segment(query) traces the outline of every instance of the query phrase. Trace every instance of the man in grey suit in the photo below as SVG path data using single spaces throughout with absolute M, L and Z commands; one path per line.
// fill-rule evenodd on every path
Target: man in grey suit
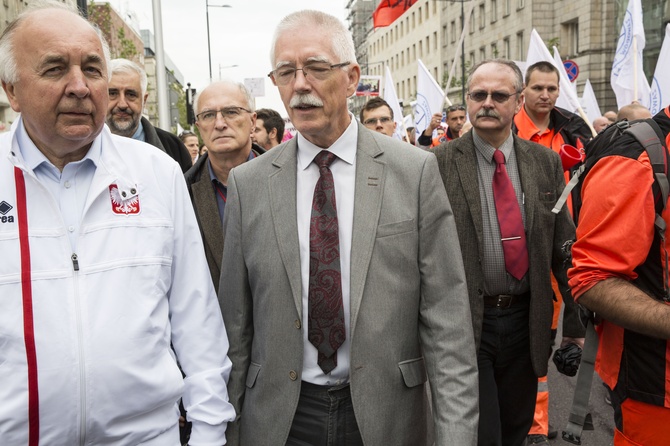
M 468 80 L 468 111 L 473 130 L 460 138 L 438 147 L 434 151 L 454 214 L 464 262 L 478 352 L 480 408 L 479 445 L 523 445 L 533 419 L 537 388 L 537 377 L 546 375 L 548 358 L 551 352 L 552 292 L 550 272 L 554 271 L 567 306 L 572 300 L 568 288 L 562 247 L 565 241 L 574 239 L 575 229 L 566 207 L 557 215 L 550 211 L 565 185 L 559 155 L 544 147 L 521 139 L 511 133 L 513 117 L 521 106 L 522 75 L 517 66 L 508 60 L 483 61 L 474 68 Z M 563 336 L 578 337 L 583 331 L 578 320 L 569 311 L 564 319 Z M 515 229 L 509 227 L 514 221 L 519 222 Z
M 478 416 L 476 356 L 463 267 L 453 217 L 433 155 L 363 128 L 347 109 L 347 98 L 354 93 L 361 74 L 350 33 L 337 18 L 317 11 L 301 11 L 285 17 L 277 28 L 272 47 L 270 72 L 299 136 L 230 171 L 224 229 L 226 239 L 220 288 L 222 309 L 231 342 L 229 355 L 234 365 L 228 388 L 238 417 L 227 429 L 227 440 L 234 445 L 428 445 L 475 445 Z M 427 393 L 427 380 L 432 394 L 432 418 Z

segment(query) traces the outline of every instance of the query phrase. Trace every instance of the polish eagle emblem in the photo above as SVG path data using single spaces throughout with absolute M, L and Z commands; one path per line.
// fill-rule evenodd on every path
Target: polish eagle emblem
M 126 192 L 121 192 L 116 184 L 111 184 L 109 187 L 112 209 L 113 213 L 127 215 L 140 213 L 140 207 L 139 196 L 134 189 L 131 189 L 131 195 Z

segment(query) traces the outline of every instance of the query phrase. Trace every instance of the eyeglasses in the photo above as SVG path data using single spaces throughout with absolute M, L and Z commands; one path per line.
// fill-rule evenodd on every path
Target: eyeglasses
M 382 117 L 380 118 L 372 118 L 366 119 L 363 123 L 364 125 L 369 127 L 372 126 L 376 126 L 377 122 L 380 122 L 383 126 L 383 124 L 387 124 L 394 121 L 393 120 L 393 119 L 389 117 Z
M 187 130 L 183 130 L 178 136 L 180 138 L 182 138 L 190 136 L 196 136 L 198 135 L 194 135 L 196 134 L 192 132 Z
M 475 102 L 482 102 L 486 100 L 490 95 L 494 102 L 501 103 L 501 104 L 507 102 L 509 98 L 518 94 L 518 92 L 513 93 L 509 94 L 504 92 L 495 91 L 490 93 L 483 91 L 477 91 L 468 93 L 468 97 Z
M 327 62 L 315 62 L 305 65 L 301 68 L 286 66 L 271 71 L 268 75 L 274 82 L 277 86 L 284 86 L 295 80 L 298 71 L 303 71 L 303 75 L 311 79 L 320 81 L 325 80 L 329 77 L 333 69 L 344 67 L 351 63 L 347 61 L 342 63 L 335 64 L 331 64 Z
M 228 122 L 233 121 L 240 117 L 243 112 L 251 113 L 251 111 L 241 107 L 231 106 L 233 107 L 227 107 L 217 110 L 208 110 L 200 113 L 196 115 L 196 119 L 200 122 L 204 124 L 210 124 L 216 120 L 217 114 L 221 112 L 222 118 Z
M 458 104 L 456 105 L 452 105 L 448 107 L 447 106 L 446 112 L 449 113 L 456 111 L 466 111 L 465 106 Z

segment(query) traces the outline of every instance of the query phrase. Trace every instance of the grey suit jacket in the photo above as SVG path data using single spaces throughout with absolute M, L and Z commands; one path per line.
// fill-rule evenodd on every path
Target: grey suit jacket
M 530 331 L 531 356 L 535 373 L 539 376 L 546 375 L 549 356 L 551 352 L 551 329 L 553 310 L 553 293 L 551 285 L 550 272 L 554 273 L 567 306 L 574 303 L 567 284 L 565 257 L 562 251 L 563 242 L 575 239 L 575 228 L 566 206 L 557 215 L 550 212 L 565 186 L 560 158 L 555 152 L 541 145 L 521 139 L 514 135 L 514 145 L 522 188 L 525 196 L 526 232 L 529 253 L 530 315 L 529 327 Z M 483 255 L 483 224 L 478 180 L 477 161 L 472 131 L 462 137 L 437 147 L 434 151 L 454 214 L 464 262 L 476 339 L 478 346 L 482 331 L 484 277 L 480 259 Z M 564 336 L 583 337 L 583 329 L 577 320 L 569 318 L 563 322 Z
M 427 445 L 434 432 L 426 427 L 433 422 L 437 445 L 475 445 L 478 419 L 478 392 L 475 349 L 465 279 L 453 217 L 433 155 L 359 126 L 351 264 L 351 356 L 350 383 L 355 415 L 366 445 Z M 224 227 L 226 240 L 219 295 L 230 342 L 229 356 L 233 364 L 228 393 L 239 417 L 228 426 L 227 437 L 231 445 L 285 445 L 299 398 L 303 357 L 303 336 L 300 261 L 296 212 L 297 137 L 263 155 L 231 171 Z M 430 380 L 434 412 L 431 421 L 425 380 Z

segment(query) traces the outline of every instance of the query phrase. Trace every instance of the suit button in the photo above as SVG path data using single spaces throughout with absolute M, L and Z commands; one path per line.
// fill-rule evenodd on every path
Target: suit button
M 295 381 L 297 378 L 297 373 L 293 370 L 292 369 L 289 373 L 289 378 L 293 381 Z
M 301 321 L 298 319 L 296 319 L 294 323 L 296 328 L 299 329 L 301 329 Z

